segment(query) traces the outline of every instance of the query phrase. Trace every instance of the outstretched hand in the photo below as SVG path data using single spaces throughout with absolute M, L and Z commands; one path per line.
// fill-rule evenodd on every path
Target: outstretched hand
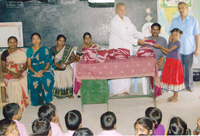
M 148 40 L 150 39 L 146 37 L 145 36 L 143 40 Z
M 138 44 L 140 45 L 144 45 L 147 44 L 143 41 L 145 40 L 139 39 L 138 39 Z
M 157 44 L 153 46 L 156 48 L 159 48 L 160 46 L 161 45 Z

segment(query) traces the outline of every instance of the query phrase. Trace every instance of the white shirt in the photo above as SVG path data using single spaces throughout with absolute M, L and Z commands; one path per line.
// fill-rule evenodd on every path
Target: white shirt
M 130 54 L 132 55 L 132 45 L 138 45 L 138 39 L 144 39 L 144 34 L 138 31 L 137 30 L 135 26 L 134 26 L 129 18 L 125 16 L 124 15 L 123 20 L 116 14 L 112 20 L 111 21 L 110 35 L 109 44 L 109 49 L 125 48 L 130 50 Z
M 63 132 L 62 132 L 60 127 L 58 126 L 59 125 L 51 122 L 50 122 L 52 133 L 52 135 L 50 136 L 63 136 Z
M 25 125 L 16 120 L 12 120 L 16 123 L 20 136 L 29 136 L 28 132 L 27 131 Z
M 69 131 L 62 136 L 73 136 L 73 135 L 75 131 L 69 130 L 67 130 Z
M 123 135 L 115 130 L 105 130 L 103 131 L 99 134 L 97 135 L 100 136 L 121 136 Z

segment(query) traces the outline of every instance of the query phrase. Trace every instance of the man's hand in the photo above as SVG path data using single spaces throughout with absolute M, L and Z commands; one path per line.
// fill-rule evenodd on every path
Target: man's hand
M 164 59 L 165 58 L 161 57 L 157 60 L 157 66 L 160 67 L 161 67 L 164 61 Z
M 197 48 L 194 52 L 194 56 L 196 57 L 199 53 L 199 50 Z
M 138 39 L 138 44 L 140 45 L 144 45 L 147 44 L 143 41 L 145 40 L 139 39 Z

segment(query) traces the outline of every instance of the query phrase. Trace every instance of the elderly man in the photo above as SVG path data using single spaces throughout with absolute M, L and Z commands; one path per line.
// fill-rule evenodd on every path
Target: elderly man
M 190 92 L 194 92 L 193 81 L 193 73 L 192 68 L 193 60 L 193 56 L 197 56 L 199 53 L 199 34 L 200 34 L 198 21 L 195 18 L 188 15 L 188 5 L 184 2 L 179 2 L 178 7 L 178 11 L 179 9 L 180 16 L 173 19 L 170 27 L 169 32 L 169 34 L 171 30 L 175 28 L 178 28 L 183 31 L 183 33 L 180 39 L 179 39 L 181 43 L 181 48 L 180 52 L 181 56 L 181 60 L 184 72 L 184 77 L 185 85 L 186 89 L 192 91 Z M 170 42 L 172 41 L 171 34 L 168 41 Z
M 155 23 L 151 25 L 151 30 L 152 36 L 147 37 L 151 40 L 153 40 L 158 44 L 166 48 L 168 48 L 166 39 L 163 37 L 159 36 L 160 31 L 161 27 L 161 25 L 157 23 Z M 163 70 L 165 59 L 166 55 L 159 49 L 155 48 L 156 47 L 151 46 L 151 48 L 154 52 L 157 62 L 158 70 L 161 71 Z
M 109 41 L 109 49 L 125 48 L 129 50 L 130 50 L 130 54 L 132 55 L 132 45 L 136 45 L 141 44 L 139 45 L 143 45 L 146 43 L 142 40 L 145 38 L 143 34 L 142 33 L 137 31 L 136 27 L 134 26 L 129 18 L 125 16 L 126 12 L 126 8 L 124 4 L 122 3 L 118 3 L 116 6 L 116 14 L 112 20 L 111 19 L 111 24 L 110 33 L 111 33 Z M 129 78 L 125 79 L 121 79 L 111 80 L 112 84 L 113 91 L 114 95 L 115 96 L 121 93 L 124 93 L 125 95 L 129 95 L 129 90 L 131 86 L 131 79 Z

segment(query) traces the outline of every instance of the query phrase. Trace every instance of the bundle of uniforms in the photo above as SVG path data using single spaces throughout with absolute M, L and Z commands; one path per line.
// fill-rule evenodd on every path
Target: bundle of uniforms
M 155 41 L 151 40 L 145 40 L 146 45 L 143 46 L 139 48 L 137 52 L 136 53 L 137 56 L 142 57 L 154 57 L 155 59 L 155 55 L 154 52 L 151 48 L 150 46 L 153 46 L 157 43 Z
M 92 47 L 84 48 L 82 51 L 83 55 L 82 59 L 86 62 L 84 63 L 100 63 L 98 62 L 102 63 L 108 60 L 115 59 L 127 59 L 130 55 L 130 51 L 127 49 L 122 48 L 114 49 L 104 50 L 100 50 L 96 47 L 98 46 L 96 46 Z

